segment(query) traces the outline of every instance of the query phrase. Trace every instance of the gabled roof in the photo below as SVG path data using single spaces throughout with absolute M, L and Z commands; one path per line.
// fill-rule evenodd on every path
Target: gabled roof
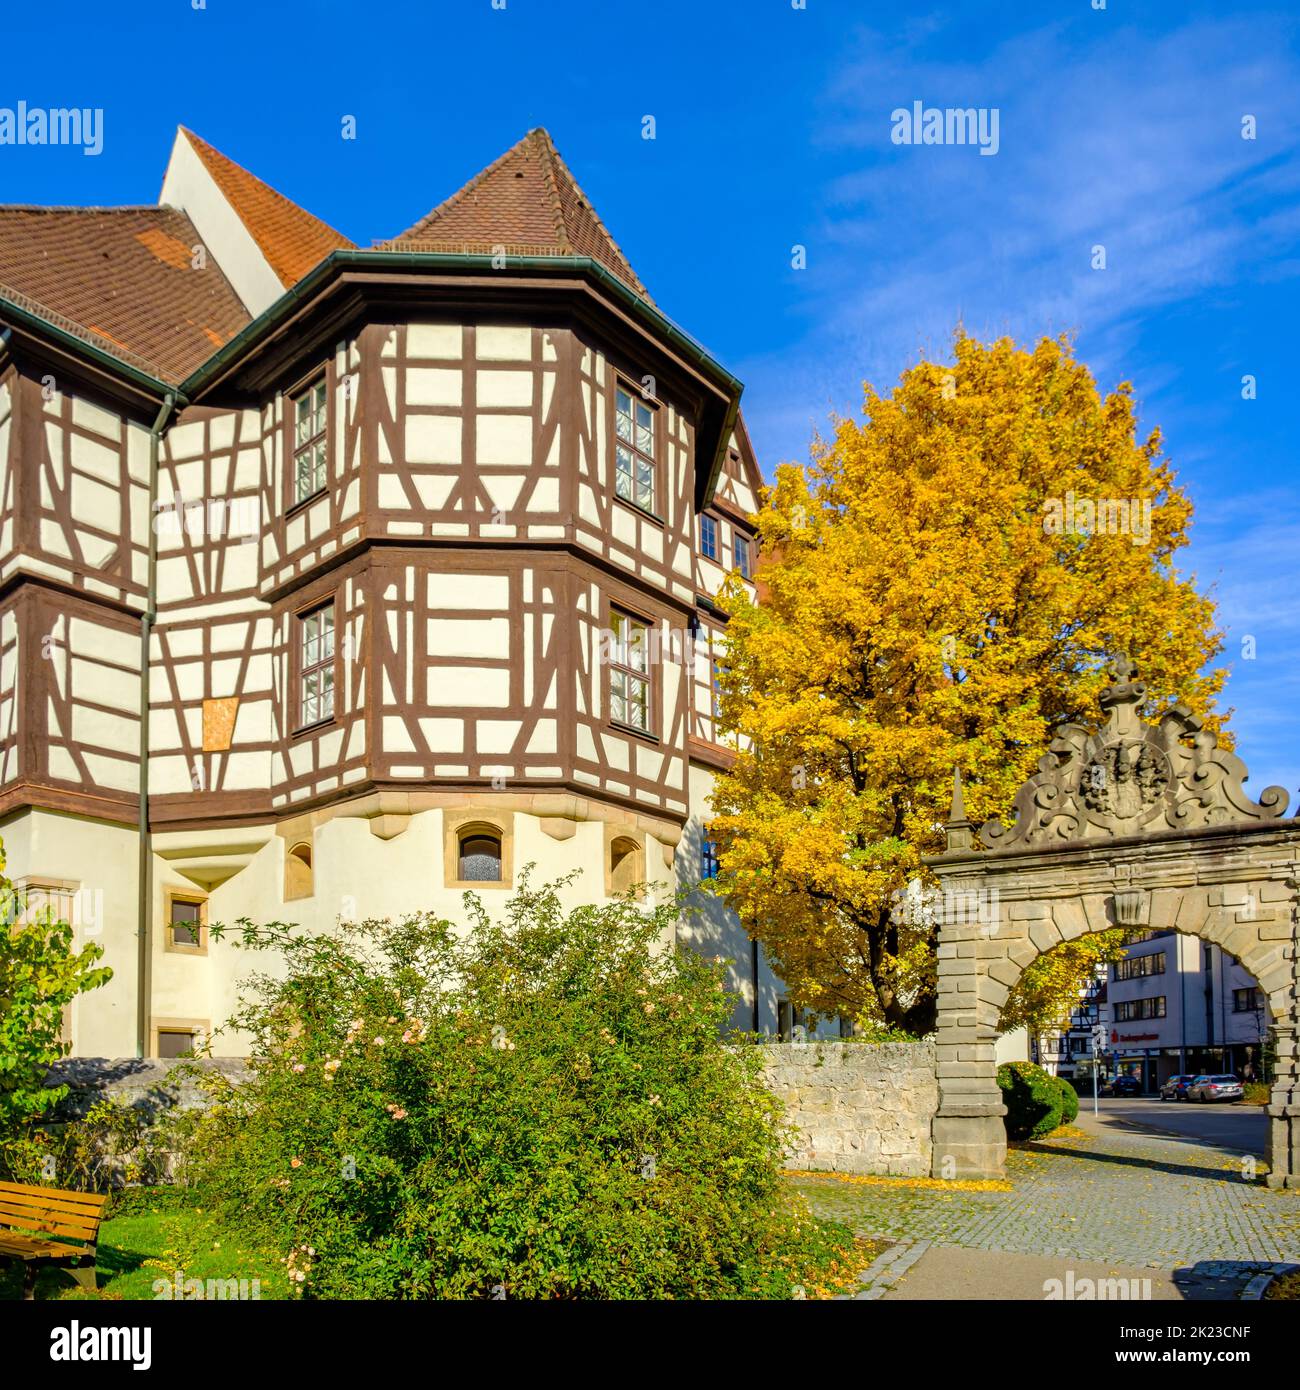
M 222 193 L 260 249 L 270 267 L 286 289 L 294 285 L 333 250 L 354 247 L 354 243 L 212 147 L 187 128 L 180 129 Z
M 210 252 L 196 270 L 193 260 L 201 239 L 187 215 L 170 207 L 68 208 L 0 206 L 0 294 L 96 347 L 161 380 L 174 384 L 184 379 L 249 322 L 248 314 Z
M 509 255 L 590 256 L 649 301 L 649 295 L 563 161 L 546 130 L 537 127 L 407 231 L 392 241 L 377 244 L 376 249 L 490 254 L 499 246 Z

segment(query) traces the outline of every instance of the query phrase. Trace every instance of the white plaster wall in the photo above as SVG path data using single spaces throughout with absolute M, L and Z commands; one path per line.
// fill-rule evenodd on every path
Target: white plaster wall
M 72 1007 L 72 1033 L 75 1053 L 82 1055 L 119 1057 L 136 1055 L 136 1019 L 137 839 L 134 829 L 42 810 L 25 810 L 4 818 L 0 827 L 7 863 L 5 872 L 12 880 L 35 879 L 77 884 L 79 890 L 74 899 L 75 942 L 79 947 L 92 940 L 106 949 L 102 963 L 115 972 L 108 984 L 79 998 Z
M 996 1038 L 995 1057 L 997 1065 L 1014 1061 L 1029 1061 L 1029 1038 L 1027 1028 L 1021 1027 L 1010 1031 Z
M 274 969 L 274 959 L 210 940 L 206 956 L 166 951 L 164 924 L 166 889 L 203 890 L 208 867 L 239 846 L 244 865 L 209 892 L 209 923 L 292 921 L 311 933 L 332 930 L 341 918 L 392 917 L 424 910 L 464 922 L 463 889 L 444 886 L 443 811 L 435 809 L 414 813 L 401 833 L 386 841 L 375 836 L 367 819 L 338 816 L 317 827 L 312 837 L 315 880 L 311 898 L 284 900 L 284 858 L 289 843 L 270 825 L 186 833 L 159 833 L 155 838 L 150 1017 L 204 1020 L 219 1029 L 236 1007 L 239 981 L 251 970 Z M 115 975 L 109 985 L 77 1001 L 72 1016 L 76 1055 L 131 1057 L 136 1049 L 136 830 L 43 811 L 24 811 L 0 823 L 10 876 L 72 883 L 80 889 L 76 940 L 100 941 Z M 578 868 L 582 875 L 560 892 L 568 907 L 605 899 L 606 836 L 604 821 L 578 821 L 567 839 L 555 839 L 537 815 L 512 811 L 514 883 L 531 863 L 533 882 L 553 881 Z M 741 998 L 734 1020 L 736 1027 L 751 1027 L 753 993 L 750 944 L 736 917 L 714 900 L 702 900 L 702 918 L 679 929 L 678 942 L 733 961 L 729 983 Z M 698 878 L 698 834 L 688 834 L 670 870 L 658 839 L 638 830 L 652 901 L 667 901 L 681 883 Z M 760 962 L 760 1027 L 774 1029 L 779 985 L 766 962 Z M 248 1040 L 232 1033 L 218 1038 L 217 1055 L 244 1055 Z M 692 797 L 702 805 L 712 774 L 692 769 Z M 505 904 L 510 892 L 486 886 L 478 891 L 491 911 Z M 483 818 L 501 820 L 486 809 Z
M 775 1032 L 777 1025 L 777 1005 L 785 990 L 770 966 L 761 945 L 758 949 L 757 981 L 754 966 L 754 946 L 736 914 L 709 893 L 695 893 L 691 900 L 698 913 L 685 919 L 679 930 L 678 941 L 707 956 L 722 956 L 728 962 L 727 987 L 737 998 L 731 1024 L 746 1031 L 754 1028 L 754 1001 L 757 993 L 759 1032 Z M 692 763 L 689 770 L 690 816 L 675 858 L 675 872 L 679 885 L 684 888 L 699 881 L 701 873 L 700 849 L 704 828 L 711 814 L 709 801 L 714 775 L 708 768 Z
M 244 869 L 213 890 L 208 900 L 208 922 L 231 925 L 244 916 L 255 922 L 295 922 L 308 932 L 328 932 L 342 920 L 394 917 L 426 910 L 461 923 L 466 920 L 462 888 L 444 886 L 443 811 L 436 809 L 414 813 L 403 831 L 388 841 L 373 835 L 367 819 L 335 816 L 313 832 L 314 893 L 310 898 L 284 900 L 284 856 L 290 844 L 269 826 L 240 831 L 240 838 L 264 841 Z M 216 1028 L 228 1019 L 236 1006 L 239 982 L 250 970 L 271 969 L 272 957 L 238 950 L 228 943 L 210 942 L 207 958 L 162 954 L 161 940 L 155 955 L 156 1015 L 210 1019 Z M 578 822 L 573 836 L 559 841 L 544 831 L 541 818 L 525 813 L 513 812 L 513 882 L 531 862 L 533 883 L 556 880 L 578 867 L 582 872 L 577 882 L 561 889 L 561 900 L 570 908 L 604 899 L 605 836 L 603 822 Z M 676 887 L 657 840 L 646 838 L 646 878 L 664 900 Z M 249 1040 L 231 1032 L 217 1039 L 218 1055 L 244 1055 Z M 505 905 L 510 893 L 485 885 L 478 893 L 490 911 Z M 214 831 L 188 840 L 197 852 L 206 837 L 215 847 L 231 833 Z M 160 858 L 156 860 L 160 878 L 185 886 Z M 175 852 L 180 837 L 164 836 L 157 841 L 159 849 Z M 157 886 L 157 921 L 162 921 L 162 881 Z M 483 819 L 501 821 L 502 817 L 484 808 Z

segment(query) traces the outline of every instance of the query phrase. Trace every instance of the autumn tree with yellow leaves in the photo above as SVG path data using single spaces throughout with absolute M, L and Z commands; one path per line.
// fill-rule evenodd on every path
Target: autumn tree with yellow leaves
M 1137 656 L 1150 695 L 1146 715 L 1180 697 L 1217 729 L 1214 706 L 1225 672 L 1203 670 L 1222 645 L 1212 602 L 1174 567 L 1193 509 L 1162 453 L 1158 430 L 1139 440 L 1132 391 L 1126 383 L 1104 398 L 1068 340 L 1045 339 L 1029 352 L 1004 339 L 987 346 L 958 331 L 952 365 L 924 361 L 907 371 L 889 397 L 865 387 L 864 420 L 836 420 L 833 439 L 815 444 L 810 466 L 782 465 L 759 514 L 762 602 L 750 603 L 737 582 L 722 592 L 730 618 L 720 694 L 721 719 L 741 750 L 713 793 L 721 869 L 717 885 L 760 941 L 798 1007 L 924 1035 L 935 1023 L 934 927 L 921 916 L 898 911 L 899 893 L 923 871 L 922 856 L 942 850 L 954 768 L 961 768 L 970 818 L 1004 815 L 1061 721 L 1095 722 L 1108 654 Z M 1011 996 L 1007 1019 L 1067 1009 L 1084 967 L 1062 986 L 1058 969 L 1046 964 L 1034 974 L 1058 1001 Z

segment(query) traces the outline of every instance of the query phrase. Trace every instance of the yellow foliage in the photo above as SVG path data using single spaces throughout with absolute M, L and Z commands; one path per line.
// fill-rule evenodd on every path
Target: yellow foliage
M 1158 431 L 1138 440 L 1131 388 L 1124 384 L 1104 399 L 1067 341 L 1045 339 L 1029 352 L 1004 339 L 986 346 L 958 332 L 953 366 L 921 361 L 887 398 L 865 388 L 864 420 L 836 420 L 833 440 L 816 444 L 810 466 L 782 465 L 759 514 L 764 602 L 754 606 L 735 582 L 721 596 L 731 615 L 720 697 L 723 726 L 737 736 L 738 758 L 713 792 L 722 871 L 716 887 L 727 895 L 788 985 L 793 1002 L 822 1015 L 844 1014 L 923 1034 L 934 1025 L 933 930 L 896 920 L 894 894 L 922 871 L 922 855 L 941 851 L 954 765 L 962 770 L 971 819 L 1004 814 L 1061 721 L 1095 722 L 1106 656 L 1125 651 L 1139 658 L 1153 709 L 1180 697 L 1217 728 L 1214 701 L 1225 673 L 1202 669 L 1222 646 L 1211 601 L 1174 567 L 1193 510 L 1161 451 Z M 1138 531 L 1081 534 L 1054 523 L 1068 499 L 1129 502 Z
M 1000 1032 L 1024 1025 L 1035 1036 L 1063 1027 L 1079 1001 L 1081 986 L 1092 977 L 1098 964 L 1119 961 L 1125 954 L 1125 944 L 1132 933 L 1122 928 L 1088 935 L 1057 946 L 1036 958 L 1024 971 L 1001 1011 Z
M 928 1177 L 900 1177 L 881 1175 L 869 1175 L 807 1170 L 785 1170 L 785 1177 L 805 1179 L 820 1179 L 855 1185 L 872 1185 L 952 1192 L 1001 1192 L 1014 1190 L 1011 1182 L 1003 1179 L 947 1179 Z

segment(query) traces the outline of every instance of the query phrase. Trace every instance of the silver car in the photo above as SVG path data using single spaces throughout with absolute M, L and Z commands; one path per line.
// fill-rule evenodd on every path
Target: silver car
M 1186 1090 L 1187 1100 L 1203 1102 L 1240 1100 L 1243 1096 L 1243 1089 L 1239 1078 L 1233 1074 L 1199 1075 Z

